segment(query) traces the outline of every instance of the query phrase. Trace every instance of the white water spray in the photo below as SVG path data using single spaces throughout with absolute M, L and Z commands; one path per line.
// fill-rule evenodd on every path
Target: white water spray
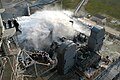
M 18 18 L 18 22 L 20 23 L 22 30 L 22 34 L 18 36 L 19 42 L 19 44 L 23 47 L 27 49 L 29 49 L 33 48 L 38 50 L 38 49 L 40 50 L 50 45 L 52 41 L 57 39 L 59 37 L 72 37 L 76 34 L 76 30 L 81 32 L 85 32 L 83 25 L 81 24 L 77 24 L 75 21 L 73 25 L 72 24 L 70 21 L 71 19 L 72 18 L 68 17 L 72 15 L 72 12 L 68 11 L 60 11 L 46 10 L 42 10 L 44 11 L 39 11 L 34 14 L 30 16 L 26 16 Z

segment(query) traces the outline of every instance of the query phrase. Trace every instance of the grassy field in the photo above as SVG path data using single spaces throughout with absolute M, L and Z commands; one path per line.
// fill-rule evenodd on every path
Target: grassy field
M 120 0 L 89 0 L 88 4 L 85 6 L 85 9 L 90 13 L 94 15 L 95 14 L 100 14 L 98 13 L 105 14 L 109 15 L 120 20 Z
M 81 0 L 62 0 L 62 8 L 65 9 L 75 9 L 78 4 Z M 58 3 L 61 5 L 61 2 Z

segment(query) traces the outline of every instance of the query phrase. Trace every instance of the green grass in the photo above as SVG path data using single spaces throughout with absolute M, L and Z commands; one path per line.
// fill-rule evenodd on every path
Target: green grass
M 62 8 L 65 9 L 75 9 L 78 4 L 81 0 L 62 0 Z M 58 3 L 61 5 L 61 2 Z
M 85 6 L 85 9 L 90 13 L 94 15 L 95 14 L 106 14 L 115 18 L 120 19 L 120 0 L 89 0 L 88 4 Z

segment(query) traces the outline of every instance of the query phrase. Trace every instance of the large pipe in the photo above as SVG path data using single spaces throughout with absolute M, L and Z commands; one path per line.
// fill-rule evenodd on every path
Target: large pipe
M 4 29 L 2 20 L 1 13 L 2 13 L 6 10 L 4 9 L 3 9 L 1 0 L 0 1 L 0 48 L 2 43 L 2 38 L 1 40 Z
M 0 15 L 0 38 L 2 38 L 3 29 L 3 25 L 1 16 L 1 12 Z
M 6 10 L 4 9 L 3 9 L 1 0 L 0 1 L 0 37 L 2 37 L 3 27 L 4 29 L 3 24 L 1 14 L 2 13 Z
M 79 3 L 74 12 L 75 16 L 81 8 L 85 2 L 87 0 L 81 0 L 83 1 Z

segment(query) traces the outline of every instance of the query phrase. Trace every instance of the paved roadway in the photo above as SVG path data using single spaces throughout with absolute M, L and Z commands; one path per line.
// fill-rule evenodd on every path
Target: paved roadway
M 116 35 L 118 35 L 116 36 L 120 35 L 120 32 L 114 29 L 107 26 L 105 26 L 106 33 L 107 32 L 111 34 Z

